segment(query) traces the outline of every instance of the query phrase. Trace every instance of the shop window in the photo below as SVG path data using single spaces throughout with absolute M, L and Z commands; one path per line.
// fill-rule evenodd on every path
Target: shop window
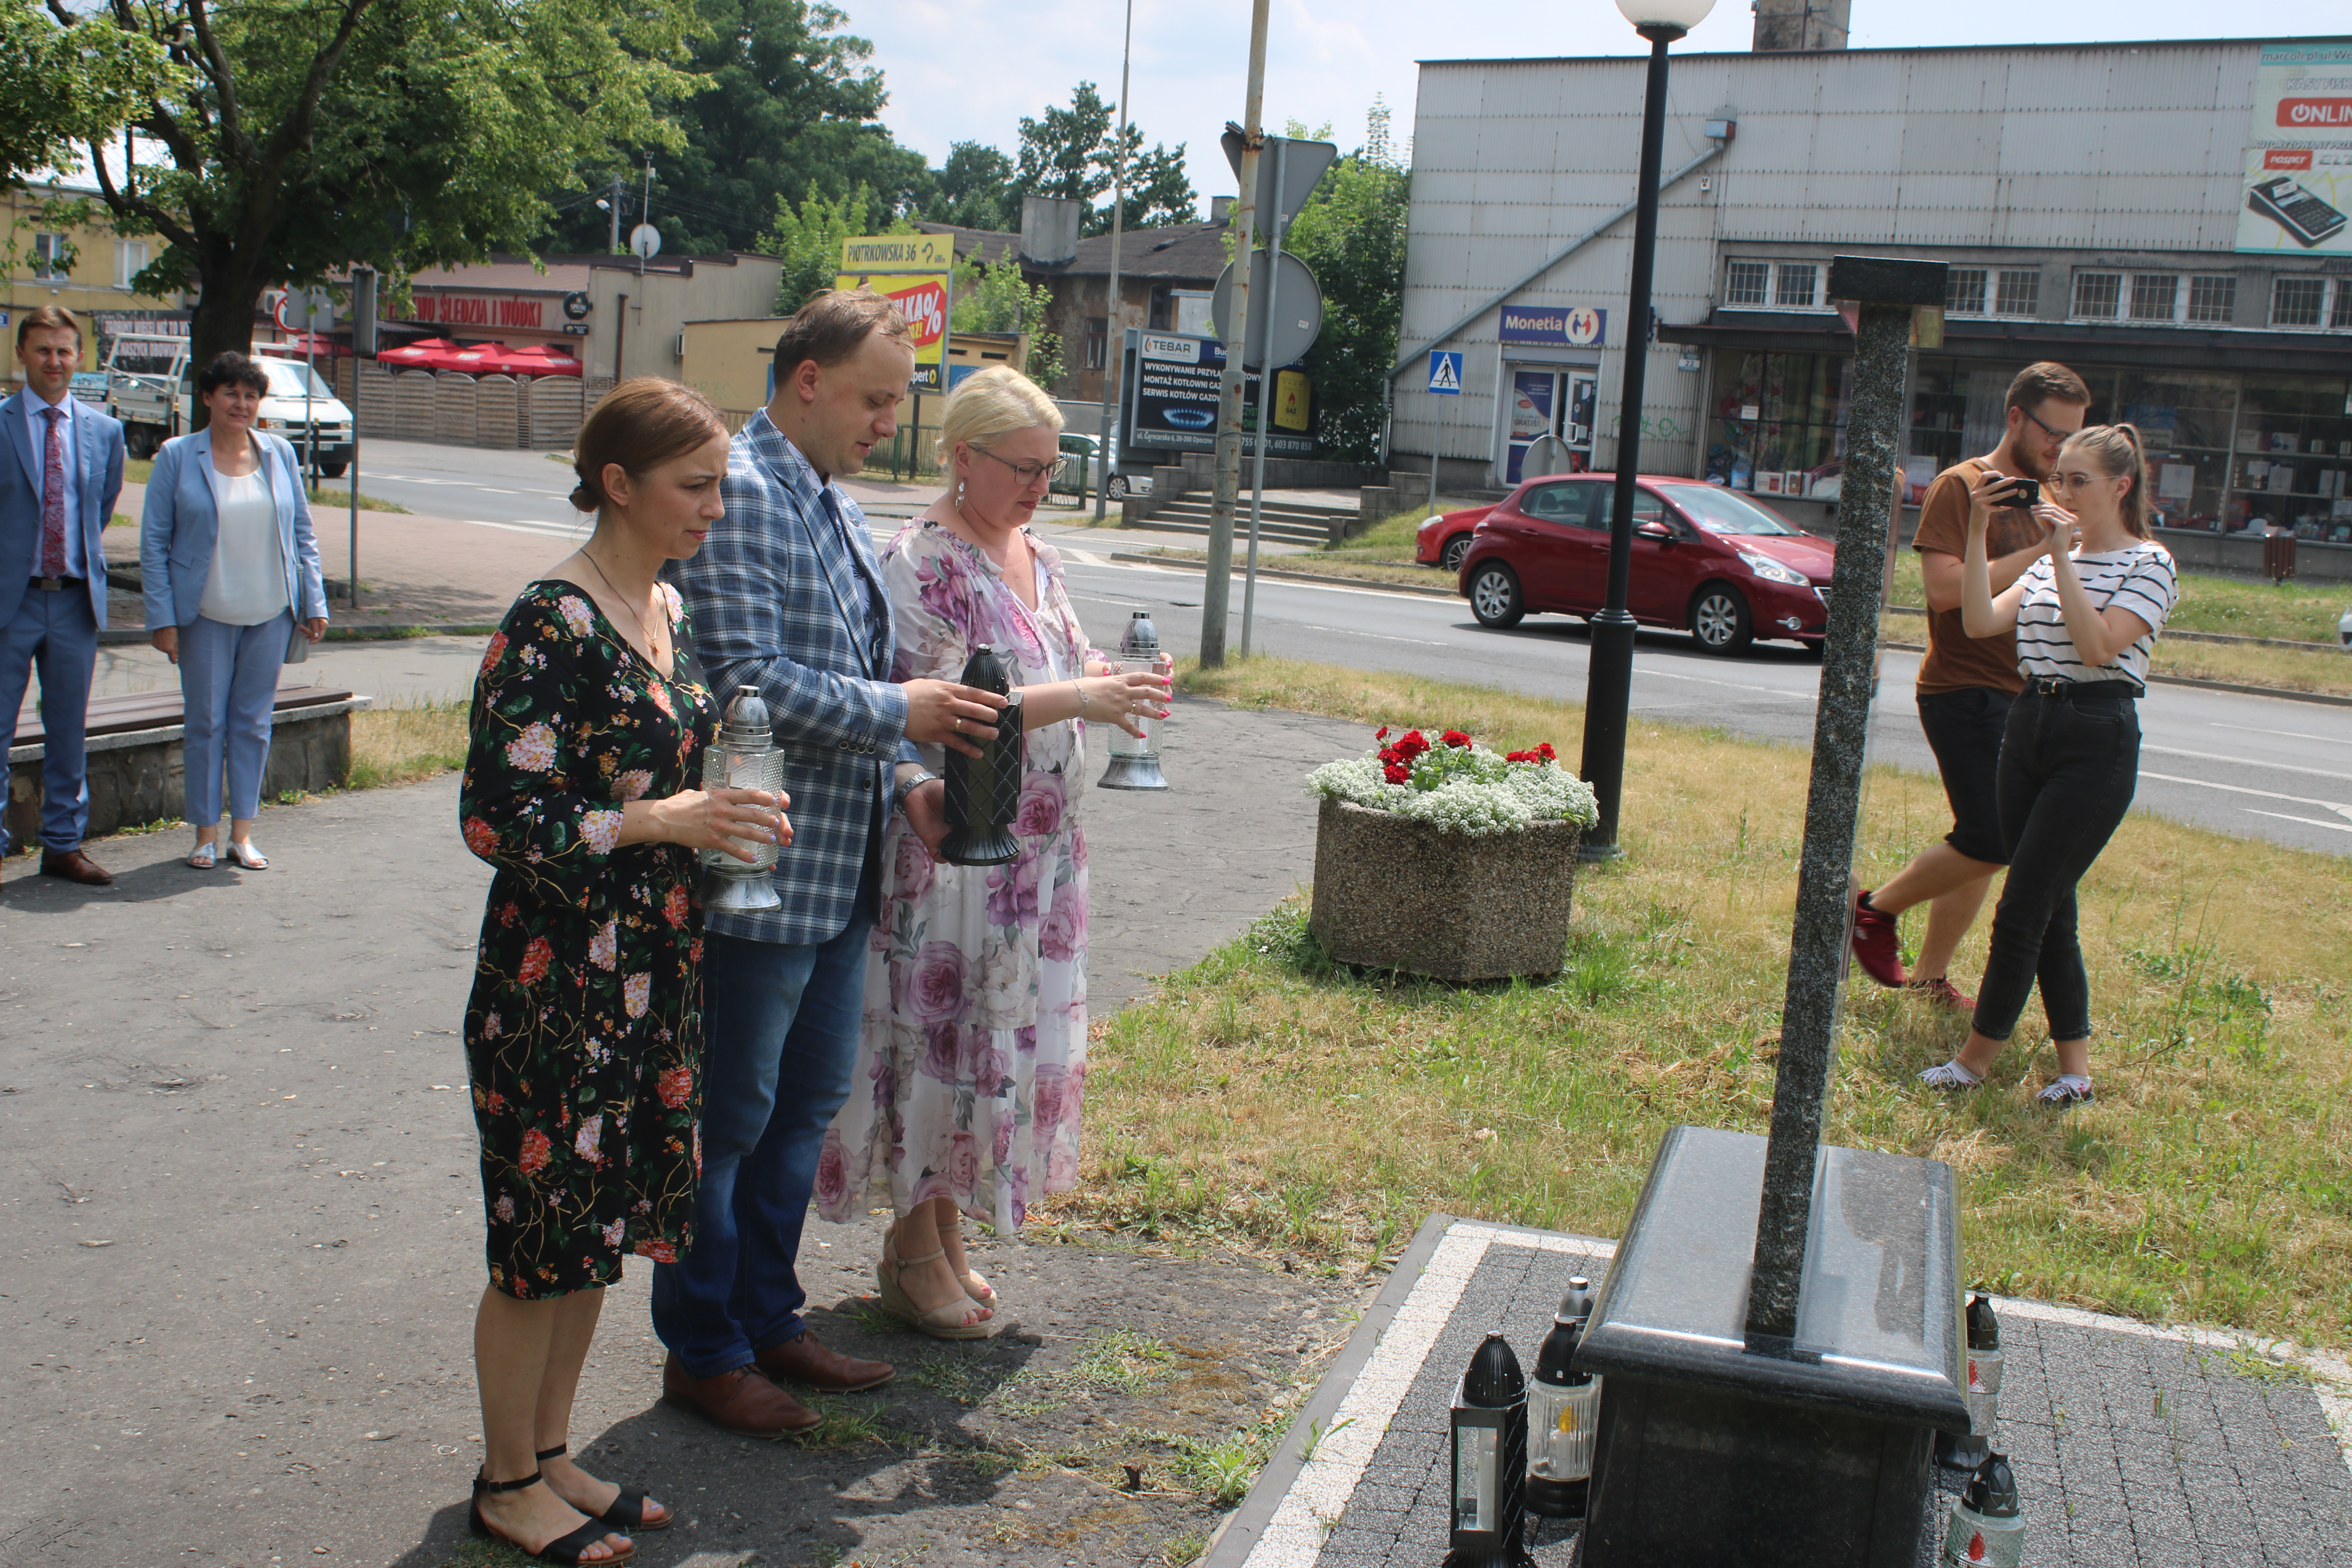
M 1808 353 L 1717 353 L 1706 430 L 1706 479 L 1733 489 L 1765 495 L 1834 498 L 1842 468 L 1851 369 L 1848 356 Z
M 125 289 L 131 288 L 133 280 L 147 264 L 148 247 L 145 242 L 119 240 L 116 244 L 116 287 Z
M 1108 322 L 1106 317 L 1092 317 L 1087 319 L 1085 341 L 1085 369 L 1098 370 L 1105 366 L 1108 336 Z
M 2324 320 L 2327 282 L 2326 278 L 2284 276 L 2274 279 L 2271 310 L 2271 324 L 2275 327 L 2319 327 Z
M 66 279 L 71 259 L 71 249 L 66 235 L 52 233 L 37 233 L 33 236 L 32 275 L 36 279 Z
M 2001 270 L 1999 275 L 1995 311 L 2001 316 L 2032 317 L 2039 314 L 2039 286 L 2041 279 L 2038 269 Z
M 1782 263 L 1778 268 L 1776 303 L 1781 308 L 1811 309 L 1817 302 L 1816 295 L 1820 268 L 1812 263 Z
M 2336 283 L 2333 310 L 2330 321 L 2331 326 L 2338 330 L 2352 329 L 2352 283 L 2339 277 Z
M 1984 268 L 1954 268 L 1948 271 L 1946 309 L 1948 313 L 1963 314 L 1981 314 L 1985 310 L 1988 273 Z
M 2225 526 L 2233 531 L 2263 524 L 2288 529 L 2302 538 L 2341 542 L 2352 539 L 2352 414 L 2347 413 L 2344 378 L 2248 375 L 2243 382 Z
M 1727 306 L 1762 306 L 1768 304 L 1771 268 L 1769 263 L 1734 260 L 1728 263 L 1725 301 Z
M 2233 318 L 2237 280 L 2234 275 L 2196 276 L 2190 279 L 2187 319 L 2190 323 L 2226 324 Z
M 2172 321 L 2178 313 L 2179 277 L 2169 274 L 2137 274 L 2131 279 L 2130 314 L 2132 320 L 2139 321 Z
M 2123 277 L 2120 273 L 2080 272 L 2075 273 L 2073 313 L 2077 319 L 2111 320 L 2116 318 L 2121 299 Z

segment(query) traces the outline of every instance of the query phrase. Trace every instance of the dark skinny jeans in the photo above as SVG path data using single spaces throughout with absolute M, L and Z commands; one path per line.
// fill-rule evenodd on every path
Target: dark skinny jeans
M 2077 937 L 2076 886 L 2118 827 L 2135 795 L 2140 738 L 2136 702 L 2129 699 L 2068 692 L 2051 696 L 2030 685 L 2012 706 L 2005 729 L 1997 784 L 1999 811 L 2010 868 L 1995 910 L 1987 966 L 1972 1021 L 1977 1033 L 2007 1042 L 2038 979 L 2053 1040 L 2084 1038 L 2090 1034 L 2088 984 Z

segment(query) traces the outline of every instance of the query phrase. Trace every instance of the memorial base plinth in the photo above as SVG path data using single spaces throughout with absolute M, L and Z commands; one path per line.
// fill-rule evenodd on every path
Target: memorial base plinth
M 1820 1150 L 1796 1334 L 1792 1342 L 1752 1342 L 1744 1327 L 1766 1140 L 1753 1135 L 1679 1126 L 1663 1142 L 1576 1358 L 1577 1369 L 1605 1375 L 1590 1510 L 1581 1548 L 1581 1568 L 1740 1568 L 1802 1563 L 1809 1568 L 1914 1568 L 1935 1527 L 1929 1447 L 1934 1430 L 1968 1428 L 1954 1189 L 1942 1163 L 1829 1146 Z

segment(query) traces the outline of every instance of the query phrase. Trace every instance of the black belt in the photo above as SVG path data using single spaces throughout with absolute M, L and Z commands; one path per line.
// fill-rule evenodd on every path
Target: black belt
M 2144 695 L 2144 687 L 2127 680 L 2075 681 L 2058 678 L 2033 678 L 2027 682 L 2026 692 L 2038 696 L 2075 701 L 2089 700 L 2136 700 Z
M 33 589 L 47 592 L 59 592 L 68 588 L 79 589 L 87 587 L 87 579 L 79 576 L 37 576 L 30 577 L 30 584 Z

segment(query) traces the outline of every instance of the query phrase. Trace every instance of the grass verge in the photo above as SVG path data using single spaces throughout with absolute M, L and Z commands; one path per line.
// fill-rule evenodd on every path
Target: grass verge
M 1335 968 L 1321 957 L 1295 900 L 1104 1025 L 1089 1073 L 1090 1180 L 1066 1202 L 1096 1220 L 1171 1237 L 1234 1241 L 1338 1265 L 1390 1258 L 1433 1209 L 1568 1230 L 1619 1234 L 1663 1131 L 1682 1121 L 1762 1131 L 1768 1121 L 1808 763 L 1803 751 L 1638 721 L 1629 748 L 1622 862 L 1582 877 L 1565 970 L 1551 981 L 1460 988 Z M 2081 923 L 2095 1005 L 2099 1102 L 2060 1120 L 2034 1110 L 2029 1089 L 2055 1069 L 2035 1011 L 1986 1090 L 1952 1100 L 1918 1089 L 1912 1075 L 1956 1048 L 1966 1023 L 1857 979 L 1849 993 L 1826 1133 L 1833 1142 L 1944 1159 L 1959 1178 L 1968 1276 L 1996 1289 L 2149 1320 L 2192 1319 L 2340 1344 L 2352 1310 L 2352 1145 L 2342 1121 L 2352 1044 L 2352 921 L 2340 858 L 2230 837 L 2134 813 L 2083 884 Z M 1578 708 L 1432 680 L 1260 658 L 1181 678 L 1188 691 L 1375 723 L 1452 723 L 1510 748 L 1549 739 L 1572 756 L 1581 731 Z M 1880 880 L 1948 826 L 1934 779 L 1881 768 L 1870 775 L 1857 873 Z M 1983 963 L 1983 925 L 1963 946 L 1954 974 L 1970 990 Z
M 377 706 L 352 714 L 352 765 L 344 788 L 363 789 L 418 782 L 463 766 L 467 744 L 467 704 L 457 700 Z
M 2180 600 L 2168 624 L 2167 629 L 2313 642 L 2336 651 L 2337 620 L 2352 602 L 2352 584 L 2324 586 L 2294 581 L 2277 585 L 2210 574 L 2185 573 L 2179 574 Z M 1916 605 L 1925 605 L 1919 556 L 1914 550 L 1898 551 L 1894 571 L 1893 603 Z
M 126 458 L 123 479 L 126 483 L 144 486 L 150 481 L 153 466 L 153 459 Z M 348 486 L 339 491 L 314 488 L 309 493 L 313 505 L 349 507 L 351 500 L 350 489 Z M 362 510 L 407 514 L 411 510 L 399 503 L 361 492 L 358 501 Z M 118 514 L 114 521 L 135 524 L 137 520 Z

